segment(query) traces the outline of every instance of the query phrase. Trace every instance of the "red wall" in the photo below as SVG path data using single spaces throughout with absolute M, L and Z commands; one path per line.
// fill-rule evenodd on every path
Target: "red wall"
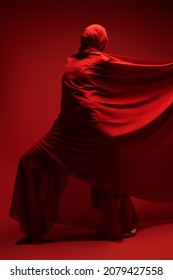
M 65 0 L 29 1 L 7 1 L 3 11 L 3 33 L 2 72 L 2 87 L 0 103 L 0 117 L 1 135 L 0 139 L 1 155 L 0 163 L 2 172 L 1 177 L 1 204 L 4 210 L 0 214 L 7 218 L 12 193 L 13 185 L 18 159 L 30 146 L 47 132 L 59 112 L 59 108 L 61 93 L 61 78 L 64 68 L 66 57 L 77 51 L 79 46 L 80 36 L 83 28 L 90 24 L 95 23 L 101 24 L 106 27 L 109 36 L 108 53 L 165 60 L 173 59 L 173 22 L 171 1 L 143 1 L 108 0 L 104 1 L 98 0 L 81 0 L 69 1 Z M 93 211 L 86 206 L 89 202 L 89 195 L 87 186 L 72 178 L 63 199 L 64 207 L 73 212 L 77 222 L 82 223 Z M 157 215 L 163 213 L 160 209 L 166 211 L 164 205 L 147 203 L 135 200 L 136 204 L 143 217 L 149 217 L 150 209 Z M 70 198 L 73 194 L 77 202 L 82 193 L 82 198 L 77 205 Z M 78 211 L 84 204 L 86 209 L 81 210 L 82 215 L 77 215 Z

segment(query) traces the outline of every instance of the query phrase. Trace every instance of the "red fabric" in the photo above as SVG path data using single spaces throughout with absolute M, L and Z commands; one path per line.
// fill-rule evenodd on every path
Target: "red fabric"
M 173 159 L 173 110 L 172 106 L 173 96 L 173 62 L 167 63 L 112 56 L 102 52 L 107 42 L 107 35 L 105 29 L 97 25 L 93 25 L 86 28 L 81 38 L 81 47 L 78 53 L 68 58 L 65 72 L 62 79 L 62 93 L 61 112 L 50 130 L 41 140 L 36 143 L 35 149 L 41 151 L 45 158 L 53 160 L 61 169 L 67 179 L 66 172 L 81 179 L 93 187 L 93 192 L 99 192 L 94 201 L 95 205 L 100 205 L 108 219 L 108 228 L 115 227 L 111 234 L 117 239 L 122 239 L 122 232 L 132 230 L 136 223 L 136 214 L 128 196 L 132 196 L 153 201 L 173 201 L 173 177 L 172 173 Z M 15 216 L 16 202 L 13 198 L 13 209 L 10 216 Z M 124 220 L 128 220 L 128 226 L 122 226 Z M 122 209 L 132 209 L 128 211 L 123 210 L 125 214 L 122 219 Z M 45 207 L 50 207 L 51 199 Z M 17 215 L 19 221 L 22 210 Z M 53 213 L 52 223 L 56 220 Z M 56 186 L 61 186 L 59 179 Z M 122 207 L 122 197 L 125 202 Z M 50 188 L 48 183 L 46 189 Z
M 20 225 L 21 230 L 25 233 L 27 237 L 31 237 L 34 243 L 41 241 L 43 237 L 55 222 L 57 222 L 59 217 L 59 201 L 61 193 L 63 189 L 67 183 L 68 179 L 68 175 L 65 171 L 59 164 L 54 162 L 50 159 L 48 159 L 42 155 L 35 145 L 22 156 L 19 162 L 15 183 L 12 201 L 10 211 L 10 217 L 18 221 Z
M 61 112 L 50 131 L 38 144 L 40 148 L 57 161 L 57 157 L 71 174 L 101 189 L 121 194 L 129 195 L 153 201 L 173 201 L 173 193 L 172 189 L 173 181 L 172 171 L 173 155 L 172 143 L 173 137 L 173 116 L 172 111 L 173 89 L 173 63 L 153 65 L 135 63 L 129 62 L 100 52 L 89 48 L 87 55 L 83 59 L 78 55 L 69 58 L 67 62 L 67 69 L 63 77 L 63 86 Z

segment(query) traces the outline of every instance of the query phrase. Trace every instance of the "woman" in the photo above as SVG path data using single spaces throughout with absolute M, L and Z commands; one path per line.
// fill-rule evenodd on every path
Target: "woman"
M 93 206 L 101 211 L 111 240 L 122 241 L 124 237 L 135 236 L 137 224 L 137 215 L 129 195 L 152 201 L 173 201 L 173 193 L 172 188 L 173 178 L 172 173 L 173 151 L 172 147 L 173 133 L 171 128 L 173 123 L 172 105 L 173 95 L 173 64 L 112 56 L 104 53 L 108 38 L 106 31 L 101 25 L 93 24 L 86 28 L 81 37 L 81 45 L 78 53 L 68 58 L 65 72 L 62 79 L 62 90 L 61 111 L 49 132 L 28 151 L 20 160 L 16 178 L 10 214 L 11 217 L 19 221 L 21 228 L 26 234 L 26 242 L 36 243 L 41 241 L 45 234 L 58 219 L 58 206 L 61 193 L 67 183 L 69 174 L 78 178 L 91 185 Z

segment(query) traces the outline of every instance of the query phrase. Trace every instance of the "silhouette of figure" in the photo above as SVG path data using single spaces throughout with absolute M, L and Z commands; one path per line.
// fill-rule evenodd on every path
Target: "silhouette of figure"
M 102 213 L 110 240 L 122 241 L 124 237 L 135 236 L 138 222 L 137 215 L 130 196 L 138 197 L 149 201 L 173 201 L 173 193 L 172 188 L 173 178 L 172 174 L 173 152 L 172 146 L 173 134 L 172 128 L 173 122 L 172 106 L 173 96 L 173 62 L 166 63 L 142 59 L 127 58 L 104 53 L 108 38 L 105 28 L 97 24 L 92 24 L 83 31 L 81 38 L 81 45 L 78 52 L 67 59 L 66 69 L 62 79 L 62 87 L 61 110 L 50 131 L 22 156 L 19 162 L 10 212 L 10 217 L 16 219 L 20 224 L 21 229 L 26 236 L 22 243 L 29 242 L 36 243 L 41 242 L 45 234 L 58 219 L 59 202 L 61 194 L 68 181 L 69 174 L 78 178 L 87 183 L 91 186 L 91 195 L 93 207 Z

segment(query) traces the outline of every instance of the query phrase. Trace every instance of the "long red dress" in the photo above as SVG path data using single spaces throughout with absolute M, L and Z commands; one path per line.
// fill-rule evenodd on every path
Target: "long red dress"
M 100 50 L 94 41 L 88 40 L 84 47 L 75 55 L 68 58 L 65 72 L 62 79 L 62 91 L 61 112 L 48 133 L 29 151 L 21 158 L 17 174 L 10 215 L 19 221 L 23 230 L 32 237 L 33 242 L 39 241 L 52 224 L 58 220 L 58 207 L 60 195 L 68 180 L 68 173 L 76 177 L 92 186 L 93 194 L 93 201 L 95 208 L 100 207 L 107 221 L 108 230 L 112 239 L 121 240 L 124 233 L 129 232 L 137 226 L 137 216 L 129 195 L 146 200 L 161 202 L 173 202 L 173 110 L 172 106 L 173 96 L 173 62 L 166 63 L 121 57 L 108 55 Z M 91 27 L 85 38 L 91 39 L 91 33 L 94 39 L 96 27 Z

